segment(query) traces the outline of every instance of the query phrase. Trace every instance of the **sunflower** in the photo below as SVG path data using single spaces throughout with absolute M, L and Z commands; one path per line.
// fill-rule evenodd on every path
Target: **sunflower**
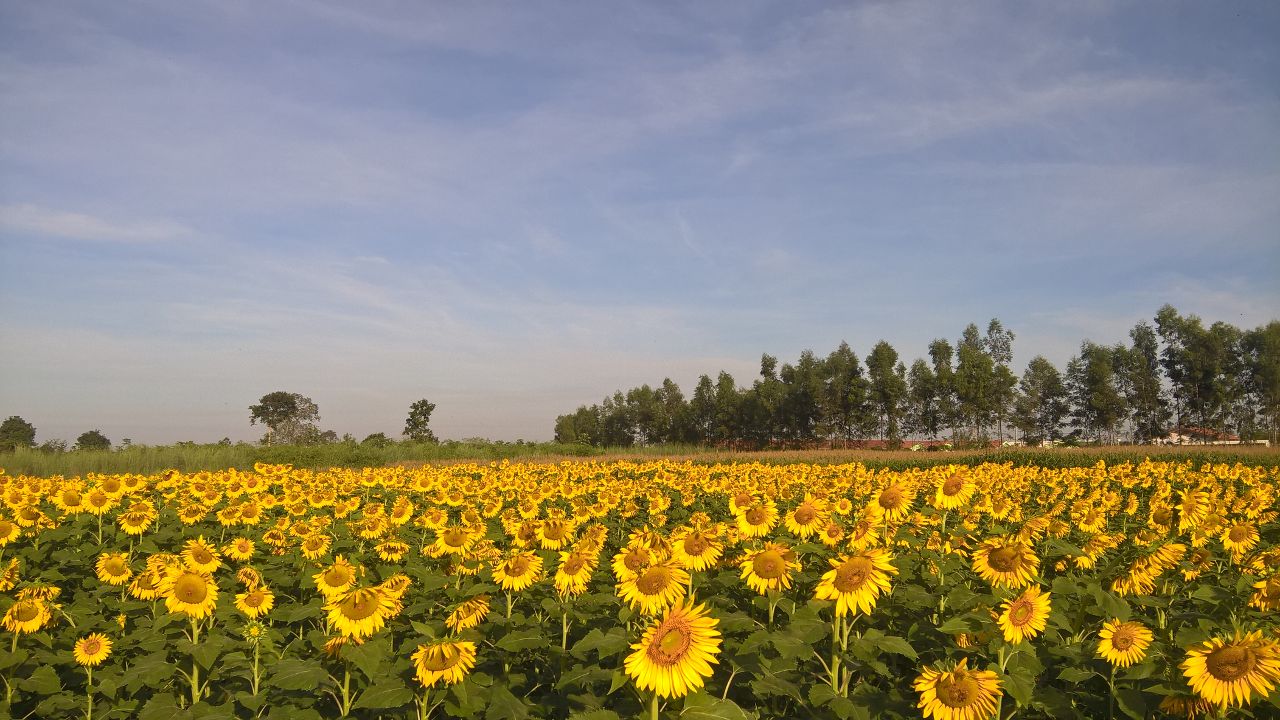
M 419 682 L 427 689 L 442 681 L 447 685 L 455 684 L 463 680 L 476 663 L 476 645 L 469 641 L 439 641 L 432 643 L 419 645 L 416 652 L 411 656 Z
M 880 595 L 890 591 L 890 578 L 899 571 L 891 562 L 893 556 L 885 549 L 872 549 L 862 553 L 829 561 L 833 569 L 825 573 L 815 590 L 815 598 L 822 600 L 836 600 L 836 617 L 841 617 L 848 613 L 855 614 L 859 612 L 870 615 Z
M 985 540 L 972 556 L 972 569 L 994 587 L 1006 585 L 1014 589 L 1019 589 L 1031 583 L 1033 576 L 1039 572 L 1039 559 L 1031 547 L 1019 539 L 1008 537 L 998 537 Z
M 20 561 L 16 558 L 11 558 L 3 571 L 0 571 L 0 592 L 6 592 L 14 587 L 20 579 Z
M 1225 549 L 1237 556 L 1244 554 L 1254 547 L 1259 540 L 1259 531 L 1254 523 L 1246 522 L 1241 522 L 1232 525 L 1222 532 L 1220 539 Z
M 777 523 L 779 515 L 776 505 L 772 500 L 766 499 L 742 509 L 736 515 L 737 528 L 742 537 L 749 538 L 767 536 Z
M 915 499 L 915 491 L 906 484 L 898 482 L 893 482 L 878 493 L 872 504 L 883 514 L 886 523 L 897 523 L 904 519 L 909 514 Z
M 4 518 L 0 518 L 0 548 L 5 547 L 20 534 L 20 528 L 16 523 Z
M 719 559 L 723 551 L 723 546 L 711 530 L 691 529 L 679 533 L 672 544 L 672 555 L 686 569 L 696 571 L 703 571 L 712 567 Z
M 400 540 L 392 538 L 381 543 L 376 546 L 375 550 L 380 558 L 387 562 L 399 562 L 410 549 L 408 544 Z
M 100 581 L 115 586 L 124 585 L 133 576 L 133 572 L 129 565 L 127 556 L 123 553 L 105 553 L 100 555 L 95 566 L 97 576 Z
M 331 545 L 332 539 L 329 535 L 322 533 L 318 533 L 307 536 L 300 545 L 300 549 L 304 558 L 311 560 L 318 560 L 324 556 L 328 551 Z
M 819 536 L 820 541 L 828 547 L 835 548 L 845 539 L 846 533 L 845 527 L 839 523 L 830 521 L 824 526 Z
M 987 720 L 995 714 L 1000 693 L 1001 682 L 995 671 L 983 671 L 968 669 L 967 658 L 962 658 L 952 671 L 941 671 L 926 667 L 914 682 L 914 687 L 921 697 L 917 707 L 922 708 L 924 719 L 935 718 L 939 720 Z
M 356 582 L 356 567 L 346 560 L 343 556 L 339 555 L 331 565 L 312 576 L 317 588 L 326 599 L 331 599 L 345 592 Z
M 1099 633 L 1099 645 L 1097 649 L 1097 655 L 1115 666 L 1126 668 L 1138 662 L 1142 661 L 1153 638 L 1153 632 L 1138 622 L 1121 622 L 1118 618 L 1105 623 Z
M 197 620 L 209 616 L 215 608 L 218 595 L 217 585 L 211 575 L 188 569 L 172 569 L 166 576 L 159 591 L 165 598 L 166 607 L 170 612 L 183 613 Z
M 44 600 L 36 598 L 20 600 L 11 606 L 0 621 L 0 626 L 7 630 L 16 634 L 33 633 L 39 630 L 52 620 L 52 613 L 48 605 Z
M 436 530 L 437 539 L 433 546 L 436 552 L 442 554 L 465 555 L 477 539 L 467 528 L 457 525 L 448 525 Z
M 538 531 L 539 540 L 542 548 L 548 550 L 558 550 L 569 543 L 573 527 L 569 521 L 556 519 L 551 519 L 540 524 Z
M 558 594 L 562 596 L 572 597 L 580 595 L 586 591 L 588 583 L 597 566 L 597 561 L 594 555 L 578 551 L 573 552 L 560 552 L 561 563 L 554 578 L 555 587 Z
M 785 546 L 767 542 L 761 550 L 749 554 L 740 562 L 741 576 L 753 590 L 763 595 L 770 591 L 791 588 L 791 571 L 799 569 L 796 553 Z
M 1280 680 L 1280 647 L 1275 640 L 1264 638 L 1261 631 L 1244 634 L 1238 631 L 1230 639 L 1214 638 L 1188 649 L 1188 658 L 1180 665 L 1192 690 L 1199 696 L 1223 708 L 1232 705 L 1244 705 L 1250 703 L 1254 692 L 1265 698 Z
M 944 510 L 951 510 L 960 508 L 968 504 L 977 489 L 977 484 L 966 474 L 958 470 L 951 473 L 946 480 L 939 484 L 934 495 L 934 505 L 938 508 Z
M 1268 578 L 1263 579 L 1253 584 L 1255 591 L 1250 597 L 1249 605 L 1265 612 L 1280 609 L 1280 573 Z
M 155 519 L 153 515 L 149 513 L 140 511 L 128 511 L 118 515 L 118 521 L 121 528 L 127 535 L 138 536 L 144 533 L 150 526 Z
M 489 595 L 479 595 L 464 602 L 454 609 L 446 619 L 446 625 L 456 633 L 479 625 L 488 615 L 490 611 Z
M 140 600 L 154 600 L 161 596 L 162 577 L 153 570 L 149 569 L 134 576 L 128 590 L 133 597 Z
M 541 576 L 543 568 L 543 563 L 541 558 L 533 552 L 521 552 L 506 558 L 493 569 L 493 576 L 503 590 L 519 592 L 533 585 Z
M 214 547 L 206 542 L 202 535 L 198 539 L 190 540 L 185 543 L 181 556 L 188 569 L 200 573 L 214 573 L 221 565 L 220 556 Z
M 110 655 L 112 648 L 112 643 L 110 639 L 99 633 L 92 633 L 85 637 L 78 639 L 74 646 L 73 651 L 75 662 L 86 667 L 93 667 L 100 664 Z
M 632 579 L 646 568 L 658 561 L 654 553 L 648 548 L 641 545 L 629 545 L 614 556 L 612 567 L 619 582 L 623 582 L 627 580 Z
M 250 619 L 257 619 L 267 614 L 274 607 L 274 595 L 266 585 L 259 585 L 248 590 L 244 593 L 237 594 L 235 598 L 235 606 Z
M 651 690 L 659 697 L 681 697 L 701 688 L 712 673 L 711 664 L 717 663 L 721 644 L 720 633 L 715 628 L 719 621 L 707 613 L 705 606 L 680 603 L 669 608 L 661 619 L 650 625 L 639 642 L 630 646 L 634 651 L 624 660 L 625 672 L 634 679 L 640 690 Z
M 802 539 L 806 539 L 820 531 L 826 523 L 827 518 L 825 502 L 806 493 L 804 500 L 792 511 L 787 514 L 784 521 L 784 525 L 788 531 Z
M 253 541 L 243 537 L 237 537 L 233 541 L 222 548 L 223 554 L 235 561 L 240 562 L 247 562 L 252 559 L 255 549 L 255 545 Z
M 690 579 L 688 573 L 672 560 L 650 566 L 635 577 L 620 584 L 617 591 L 619 596 L 634 609 L 638 609 L 643 615 L 654 615 L 679 601 L 683 598 Z
M 333 629 L 343 636 L 360 640 L 373 635 L 384 626 L 386 621 L 398 611 L 399 602 L 379 588 L 359 588 L 349 590 L 332 598 L 324 607 L 328 612 L 328 620 Z
M 1050 603 L 1051 593 L 1041 593 L 1039 586 L 1033 585 L 1016 598 L 1004 603 L 1004 609 L 997 620 L 1007 642 L 1016 643 L 1032 638 L 1044 631 L 1051 608 Z
M 1193 720 L 1203 715 L 1207 717 L 1218 714 L 1216 706 L 1203 698 L 1193 695 L 1186 696 L 1180 695 L 1171 695 L 1164 698 L 1159 705 L 1160 712 L 1169 715 L 1179 716 L 1188 720 Z

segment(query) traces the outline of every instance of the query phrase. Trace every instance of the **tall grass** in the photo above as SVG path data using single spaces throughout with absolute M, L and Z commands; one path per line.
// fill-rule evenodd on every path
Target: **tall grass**
M 1257 447 L 1196 447 L 1119 446 L 1051 449 L 1017 448 L 924 452 L 877 450 L 728 451 L 689 445 L 666 445 L 635 448 L 600 448 L 552 443 L 446 442 L 438 444 L 400 442 L 381 447 L 347 442 L 312 446 L 199 445 L 139 446 L 109 451 L 73 451 L 54 454 L 25 449 L 0 454 L 0 467 L 10 473 L 43 476 L 95 473 L 156 473 L 170 468 L 186 472 L 234 468 L 249 469 L 256 463 L 287 464 L 310 469 L 378 467 L 398 464 L 417 465 L 472 461 L 487 462 L 505 459 L 544 462 L 587 457 L 598 460 L 648 460 L 663 458 L 706 463 L 806 463 L 829 464 L 860 462 L 871 468 L 898 470 L 947 464 L 974 465 L 987 462 L 1054 467 L 1091 466 L 1102 460 L 1110 465 L 1144 460 L 1190 461 L 1198 465 L 1240 462 L 1255 465 L 1280 465 L 1280 449 Z
M 0 467 L 10 473 L 43 476 L 95 473 L 154 473 L 169 469 L 190 472 L 233 468 L 250 470 L 255 463 L 291 464 L 297 467 L 319 469 L 334 467 L 377 467 L 405 463 L 419 464 L 455 461 L 488 461 L 537 457 L 581 457 L 602 452 L 588 446 L 547 443 L 449 442 L 439 444 L 404 442 L 381 446 L 353 443 L 338 443 L 308 446 L 216 445 L 135 446 L 116 450 L 91 451 L 83 450 L 54 453 L 25 449 L 0 454 Z

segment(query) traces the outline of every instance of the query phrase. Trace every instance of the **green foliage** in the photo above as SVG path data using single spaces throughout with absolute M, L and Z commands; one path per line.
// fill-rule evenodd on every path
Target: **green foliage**
M 317 426 L 319 419 L 318 407 L 311 399 L 296 393 L 290 393 L 283 391 L 276 391 L 264 395 L 257 404 L 250 406 L 250 424 L 264 424 L 269 430 L 262 440 L 266 445 L 281 444 L 315 443 L 322 440 L 322 435 Z
M 82 433 L 77 439 L 75 445 L 75 449 L 81 451 L 110 451 L 112 443 L 101 431 L 95 429 Z
M 406 420 L 403 434 L 407 439 L 419 442 L 428 442 L 433 443 L 437 441 L 435 435 L 428 427 L 431 414 L 437 406 L 424 398 L 415 402 L 410 406 L 409 413 Z
M 36 428 L 30 423 L 19 416 L 10 416 L 0 424 L 0 451 L 11 451 L 21 447 L 25 448 L 35 446 Z

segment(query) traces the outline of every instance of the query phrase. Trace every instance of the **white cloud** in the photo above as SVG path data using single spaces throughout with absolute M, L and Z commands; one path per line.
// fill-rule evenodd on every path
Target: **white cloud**
M 83 213 L 58 210 L 31 204 L 0 205 L 0 231 L 16 234 L 32 234 L 40 236 L 88 241 L 122 243 L 154 243 L 190 237 L 193 232 L 187 227 L 177 223 L 161 220 L 115 221 Z

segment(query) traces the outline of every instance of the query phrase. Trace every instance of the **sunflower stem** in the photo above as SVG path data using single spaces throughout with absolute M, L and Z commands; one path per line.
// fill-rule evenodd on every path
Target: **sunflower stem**
M 659 720 L 659 706 L 657 693 L 656 692 L 652 694 L 650 704 L 650 720 Z
M 840 653 L 841 627 L 843 621 L 842 617 L 837 614 L 833 616 L 832 627 L 832 641 L 831 662 L 829 667 L 830 681 L 833 692 L 839 695 L 840 689 L 840 671 L 841 657 Z
M 87 699 L 86 720 L 92 720 L 93 708 L 93 700 L 92 681 L 93 667 L 90 665 L 86 667 L 87 675 L 86 693 Z
M 194 646 L 198 645 L 199 639 L 199 623 L 193 616 L 191 619 L 191 634 L 193 647 L 192 662 L 192 672 L 190 676 L 191 688 L 192 705 L 196 704 L 200 699 L 200 690 L 198 664 L 195 658 L 194 651 Z

